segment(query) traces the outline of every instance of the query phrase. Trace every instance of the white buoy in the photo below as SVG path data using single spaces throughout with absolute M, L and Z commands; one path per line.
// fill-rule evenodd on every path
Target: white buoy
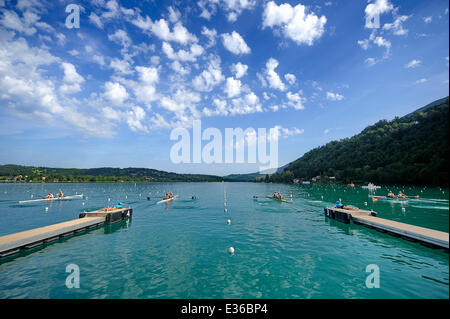
M 84 206 L 85 204 L 83 201 L 82 205 Z
M 369 204 L 366 202 L 364 202 L 364 205 L 367 206 Z
M 227 206 L 227 204 L 228 203 L 224 202 L 224 206 Z
M 235 250 L 233 247 L 230 247 L 228 250 L 228 251 L 232 256 L 234 254 Z
M 406 210 L 403 206 L 402 208 L 402 212 L 405 212 Z
M 229 218 L 227 221 L 227 224 L 231 224 L 231 220 Z
M 47 207 L 45 207 L 45 211 L 48 211 L 49 208 Z
M 228 212 L 228 211 L 225 207 L 224 212 Z

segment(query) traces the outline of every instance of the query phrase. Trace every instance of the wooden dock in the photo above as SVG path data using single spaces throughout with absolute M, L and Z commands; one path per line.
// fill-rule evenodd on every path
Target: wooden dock
M 335 219 L 341 222 L 348 223 L 352 220 L 354 224 L 361 225 L 398 237 L 411 241 L 416 241 L 426 246 L 433 248 L 444 248 L 447 252 L 449 248 L 449 233 L 439 231 L 417 226 L 385 219 L 377 217 L 376 213 L 372 211 L 356 210 L 348 210 L 328 207 L 324 209 L 327 217 Z
M 132 213 L 132 208 L 123 208 L 121 209 L 99 210 L 80 214 L 79 219 L 69 221 L 47 226 L 21 232 L 0 237 L 0 257 L 5 257 L 17 253 L 22 249 L 30 249 L 46 243 L 52 242 L 64 237 L 103 225 L 106 223 L 111 224 L 131 217 Z

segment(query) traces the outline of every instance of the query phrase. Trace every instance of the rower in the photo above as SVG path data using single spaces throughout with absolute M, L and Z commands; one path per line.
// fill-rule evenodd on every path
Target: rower
M 407 196 L 400 191 L 397 197 L 400 198 L 406 198 Z
M 60 191 L 57 195 L 58 198 L 63 198 L 64 196 L 63 192 L 60 190 Z
M 390 198 L 395 198 L 395 196 L 393 192 L 391 191 L 389 191 L 387 197 Z
M 119 209 L 123 208 L 122 203 L 123 202 L 120 202 L 116 205 L 114 206 L 118 209 Z
M 166 199 L 164 200 L 169 199 L 169 195 L 170 194 L 166 193 L 164 199 Z
M 169 197 L 172 198 L 173 198 L 173 194 L 174 193 L 170 192 Z
M 340 201 L 336 201 L 336 205 L 333 207 L 338 208 L 344 208 L 344 206 Z
M 44 197 L 46 198 L 54 198 L 54 196 L 52 192 L 51 192 L 46 196 Z

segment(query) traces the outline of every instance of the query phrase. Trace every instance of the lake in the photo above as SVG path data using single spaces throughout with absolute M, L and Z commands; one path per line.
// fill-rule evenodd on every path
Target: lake
M 132 219 L 116 224 L 102 227 L 6 258 L 0 259 L 0 298 L 449 298 L 449 254 L 440 249 L 433 249 L 353 224 L 346 225 L 326 218 L 323 209 L 341 198 L 343 203 L 377 211 L 379 217 L 449 232 L 449 189 L 402 186 L 385 186 L 376 191 L 376 195 L 385 195 L 389 189 L 396 193 L 401 190 L 408 195 L 420 195 L 420 200 L 406 201 L 371 200 L 369 191 L 358 186 L 352 188 L 345 185 L 290 185 L 255 183 L 125 183 L 99 184 L 89 183 L 59 184 L 0 184 L 0 236 L 78 218 L 79 213 L 113 205 L 120 201 L 134 209 Z M 18 200 L 37 198 L 51 191 L 55 193 L 61 189 L 66 194 L 84 194 L 88 198 L 47 203 L 18 204 Z M 71 263 L 80 268 L 80 288 L 66 288 L 66 267 Z M 366 288 L 366 266 L 376 264 L 380 271 L 380 288 Z M 263 197 L 276 191 L 293 195 L 293 203 L 282 203 Z M 170 204 L 156 204 L 166 191 L 181 196 Z M 233 255 L 228 252 L 230 246 L 236 250 Z M 255 195 L 263 198 L 252 199 Z

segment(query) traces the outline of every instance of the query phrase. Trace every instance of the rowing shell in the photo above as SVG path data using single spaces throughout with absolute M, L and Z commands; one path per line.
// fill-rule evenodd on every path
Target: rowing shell
M 83 194 L 79 194 L 81 195 L 74 195 L 61 197 L 45 198 L 40 199 L 28 200 L 19 201 L 19 204 L 28 203 L 38 202 L 47 201 L 60 200 L 77 199 L 81 199 L 83 198 Z
M 159 204 L 172 201 L 173 200 L 176 198 L 178 198 L 178 195 L 175 195 L 174 197 L 167 199 L 162 200 L 157 202 L 157 204 Z
M 288 203 L 292 203 L 292 200 L 280 199 L 274 197 L 269 195 L 268 195 L 265 197 L 271 199 L 276 200 L 282 202 Z
M 415 200 L 419 199 L 419 196 L 413 196 L 405 198 L 399 198 L 397 197 L 393 198 L 385 196 L 370 195 L 368 196 L 374 199 L 394 200 Z

